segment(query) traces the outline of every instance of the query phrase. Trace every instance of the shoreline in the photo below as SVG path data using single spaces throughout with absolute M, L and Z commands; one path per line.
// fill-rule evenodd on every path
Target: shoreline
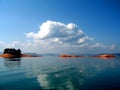
M 57 55 L 57 57 L 59 57 L 59 58 L 63 58 L 63 59 L 69 59 L 69 58 L 102 58 L 102 59 L 111 59 L 111 58 L 116 58 L 117 56 L 115 56 L 114 54 L 98 54 L 98 55 L 90 55 L 90 56 L 84 56 L 84 55 L 74 55 L 74 54 L 60 54 L 60 55 Z M 29 57 L 45 57 L 45 56 L 40 56 L 39 55 L 37 56 L 37 55 L 31 55 L 31 54 L 21 54 L 20 57 L 18 57 L 18 58 L 22 58 L 22 57 L 24 58 L 24 57 L 28 57 L 29 58 Z M 2 58 L 11 58 L 13 56 L 14 59 L 14 55 L 11 56 L 11 54 L 7 54 L 6 56 L 5 54 L 0 54 L 0 57 L 2 57 Z M 16 58 L 17 58 L 17 57 Z
M 12 58 L 13 57 L 14 58 L 14 55 L 11 55 L 11 54 L 0 54 L 0 57 L 2 57 L 2 58 Z M 18 57 L 18 58 L 22 58 L 22 57 L 42 57 L 42 56 L 35 56 L 35 55 L 30 55 L 30 54 L 21 54 L 20 57 Z M 17 57 L 16 58 L 17 58 Z

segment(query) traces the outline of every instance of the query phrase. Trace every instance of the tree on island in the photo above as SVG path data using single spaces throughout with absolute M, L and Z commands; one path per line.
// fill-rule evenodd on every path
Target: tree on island
M 15 50 L 17 49 L 11 48 L 8 48 L 4 49 L 4 50 L 3 54 L 10 53 L 8 54 L 17 55 L 21 55 L 21 50 L 19 49 Z

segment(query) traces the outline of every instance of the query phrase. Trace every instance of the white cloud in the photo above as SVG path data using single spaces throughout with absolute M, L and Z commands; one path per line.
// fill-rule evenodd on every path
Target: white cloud
M 90 44 L 86 43 L 80 44 L 81 45 L 76 44 L 72 45 L 74 44 L 70 44 L 64 43 L 66 44 L 59 43 L 61 44 L 56 44 L 57 41 L 58 43 L 59 39 L 57 38 L 55 38 L 54 42 L 56 43 L 51 42 L 48 42 L 51 40 L 46 41 L 42 40 L 32 40 L 34 41 L 28 40 L 24 42 L 16 41 L 14 41 L 8 44 L 6 44 L 2 42 L 0 42 L 0 49 L 2 52 L 4 48 L 16 48 L 16 49 L 20 48 L 22 51 L 23 52 L 28 52 L 43 53 L 102 53 L 100 52 L 104 53 L 111 52 L 109 53 L 114 52 L 119 48 L 114 47 L 112 47 L 117 45 L 110 45 L 108 46 L 104 45 L 101 43 Z
M 76 25 L 73 23 L 64 24 L 64 23 L 53 21 L 48 20 L 48 21 L 45 22 L 41 24 L 38 32 L 36 33 L 34 32 L 26 33 L 27 38 L 33 38 L 32 47 L 34 47 L 35 50 L 41 51 L 45 52 L 45 51 L 49 53 L 50 52 L 60 53 L 60 52 L 64 53 L 65 52 L 82 52 L 80 53 L 85 52 L 83 53 L 88 52 L 86 53 L 91 52 L 99 52 L 97 53 L 101 52 L 108 51 L 112 52 L 110 50 L 114 49 L 115 47 L 114 45 L 110 46 L 107 46 L 101 43 L 96 43 L 91 41 L 95 38 L 92 38 L 88 36 L 80 29 L 78 29 L 77 25 Z M 90 41 L 92 42 L 89 42 Z
M 111 50 L 115 49 L 116 47 L 115 43 L 114 45 L 113 43 L 110 47 Z
M 14 41 L 8 44 L 1 41 L 0 42 L 0 49 L 2 52 L 4 48 L 19 48 L 24 52 L 28 52 L 45 53 L 90 53 L 94 52 L 96 53 L 108 51 L 108 52 L 112 52 L 116 49 L 117 49 L 116 45 L 112 44 L 107 46 L 101 43 L 96 43 L 91 41 L 94 39 L 84 34 L 84 32 L 80 29 L 78 29 L 77 25 L 76 25 L 73 23 L 64 24 L 64 23 L 52 21 L 47 21 L 41 24 L 39 29 L 37 33 L 33 32 L 26 33 L 27 41 L 23 42 L 18 41 Z M 28 39 L 31 38 L 33 39 Z
M 91 44 L 91 48 L 105 48 L 105 46 L 101 43 L 96 43 L 92 45 Z
M 20 46 L 20 42 L 18 41 L 13 41 L 11 45 L 9 46 L 12 47 L 16 47 Z
M 35 40 L 44 40 L 44 42 L 54 43 L 61 44 L 67 44 L 65 43 L 70 44 L 81 44 L 88 41 L 92 40 L 94 38 L 91 38 L 85 35 L 82 30 L 77 28 L 77 25 L 76 25 L 72 23 L 66 24 L 59 22 L 51 21 L 49 20 L 45 22 L 41 25 L 40 24 L 40 28 L 38 32 L 39 33 L 29 32 L 31 33 L 26 33 L 26 36 L 29 38 L 33 38 Z

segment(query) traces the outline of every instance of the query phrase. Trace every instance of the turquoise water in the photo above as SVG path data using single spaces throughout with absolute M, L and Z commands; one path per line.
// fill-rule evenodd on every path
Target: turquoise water
M 108 59 L 88 58 L 78 58 L 64 59 L 56 57 L 41 57 L 39 58 L 25 58 L 17 59 L 13 60 L 0 58 L 0 90 L 120 90 L 120 58 Z

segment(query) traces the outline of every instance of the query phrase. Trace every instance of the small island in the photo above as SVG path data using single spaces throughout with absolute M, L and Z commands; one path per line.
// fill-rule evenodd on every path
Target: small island
M 4 50 L 2 55 L 1 53 L 1 57 L 6 58 L 20 58 L 21 56 L 21 50 L 19 49 L 15 50 L 17 49 L 11 48 L 7 48 L 5 49 Z
M 6 48 L 5 50 L 4 48 L 3 54 L 0 55 L 0 57 L 7 58 L 15 58 L 28 57 L 40 57 L 38 56 L 27 54 L 22 54 L 20 49 L 10 48 Z
M 83 56 L 78 55 L 68 54 L 62 54 L 57 57 L 64 58 L 82 58 L 80 57 L 87 58 L 92 58 L 90 57 L 95 58 L 100 58 L 107 59 L 113 58 L 117 57 L 113 54 L 105 54 L 93 55 L 87 56 L 81 55 Z
M 106 59 L 111 58 L 115 58 L 116 56 L 112 54 L 99 54 L 101 55 L 93 56 L 97 58 L 102 58 Z
M 61 58 L 76 58 L 85 57 L 83 56 L 75 55 L 71 54 L 62 54 L 58 56 Z
M 7 58 L 15 58 L 28 57 L 41 57 L 41 55 L 34 53 L 28 53 L 24 54 L 26 53 L 22 54 L 20 49 L 11 48 L 7 48 L 5 49 L 4 50 L 2 54 L 0 54 L 0 57 Z M 61 54 L 57 57 L 64 58 L 90 58 L 88 57 L 93 58 L 99 58 L 108 59 L 118 57 L 116 55 L 112 54 L 103 54 L 93 55 L 85 56 L 87 55 L 82 55 L 68 54 Z

